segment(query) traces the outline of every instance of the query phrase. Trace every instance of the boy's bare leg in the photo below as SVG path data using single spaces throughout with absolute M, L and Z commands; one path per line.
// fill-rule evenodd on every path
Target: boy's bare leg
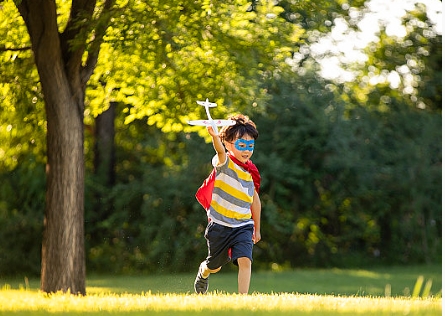
M 238 290 L 239 294 L 248 294 L 249 289 L 250 285 L 251 273 L 251 262 L 249 258 L 246 257 L 242 257 L 237 259 L 239 269 L 238 278 Z

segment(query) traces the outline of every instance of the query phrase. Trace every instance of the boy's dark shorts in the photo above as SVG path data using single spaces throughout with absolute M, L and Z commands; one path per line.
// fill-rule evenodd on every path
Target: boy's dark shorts
M 249 258 L 252 263 L 253 259 L 252 257 L 253 243 L 253 224 L 250 224 L 239 227 L 229 227 L 218 224 L 214 222 L 210 222 L 206 229 L 204 237 L 206 238 L 208 247 L 208 255 L 206 259 L 207 267 L 212 270 L 219 268 L 231 261 L 236 265 L 238 265 L 237 260 L 238 258 L 245 257 Z M 231 249 L 231 258 L 229 255 L 229 249 Z

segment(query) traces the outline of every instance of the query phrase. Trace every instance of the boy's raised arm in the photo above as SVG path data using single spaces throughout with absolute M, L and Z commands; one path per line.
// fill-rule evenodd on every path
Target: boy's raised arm
M 214 148 L 218 156 L 218 165 L 219 165 L 223 164 L 226 160 L 226 157 L 225 148 L 218 134 L 217 135 L 211 126 L 208 126 L 207 129 L 209 133 L 212 136 L 212 140 Z

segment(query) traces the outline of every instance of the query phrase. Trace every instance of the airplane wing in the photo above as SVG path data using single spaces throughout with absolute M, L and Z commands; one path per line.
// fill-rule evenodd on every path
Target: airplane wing
M 207 98 L 206 101 L 196 101 L 197 103 L 198 104 L 202 106 L 215 107 L 218 105 L 215 103 L 209 102 Z
M 208 120 L 191 120 L 193 121 L 188 121 L 188 124 L 192 125 L 205 126 L 212 126 L 212 121 Z M 213 123 L 217 126 L 227 126 L 234 125 L 236 122 L 233 120 L 220 120 L 216 119 L 218 120 L 213 120 Z

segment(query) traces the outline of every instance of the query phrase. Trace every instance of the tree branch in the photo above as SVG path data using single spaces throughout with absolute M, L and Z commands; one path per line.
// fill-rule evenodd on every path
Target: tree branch
M 27 46 L 19 48 L 8 48 L 4 46 L 2 47 L 0 47 L 0 52 L 13 51 L 27 51 L 32 49 L 32 47 L 31 46 Z
M 97 63 L 100 50 L 100 47 L 104 40 L 104 36 L 108 27 L 111 18 L 113 14 L 111 9 L 115 2 L 115 0 L 106 0 L 104 4 L 103 9 L 100 15 L 97 20 L 98 22 L 96 27 L 94 31 L 94 38 L 90 45 L 88 49 L 88 57 L 84 67 L 83 68 L 81 74 L 81 79 L 82 83 L 86 83 L 94 71 Z

